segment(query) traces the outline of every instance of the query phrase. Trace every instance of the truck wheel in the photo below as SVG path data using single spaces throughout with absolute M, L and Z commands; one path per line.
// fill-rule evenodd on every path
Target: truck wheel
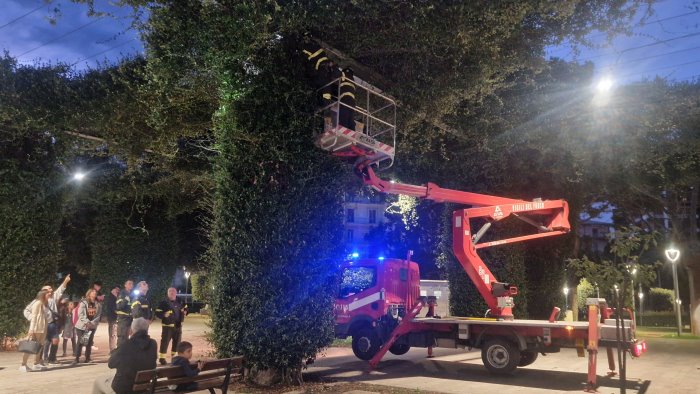
M 489 372 L 496 374 L 510 374 L 516 369 L 521 359 L 521 354 L 516 345 L 506 340 L 498 338 L 487 340 L 487 342 L 482 346 L 482 360 L 484 365 Z
M 362 360 L 368 361 L 378 352 L 380 344 L 379 339 L 375 331 L 369 328 L 364 328 L 352 335 L 352 350 L 356 357 Z
M 410 346 L 408 344 L 400 343 L 399 344 L 395 343 L 389 348 L 389 352 L 390 352 L 395 355 L 402 355 L 406 353 L 410 350 Z
M 521 355 L 520 360 L 518 366 L 522 367 L 523 366 L 527 366 L 535 362 L 538 357 L 539 352 L 538 354 L 536 351 L 521 351 Z

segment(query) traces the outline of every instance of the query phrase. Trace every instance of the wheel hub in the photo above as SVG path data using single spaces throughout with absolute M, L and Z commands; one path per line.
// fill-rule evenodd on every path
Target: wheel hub
M 501 368 L 506 366 L 509 361 L 509 355 L 506 349 L 500 346 L 493 346 L 488 349 L 488 358 L 490 362 L 493 366 Z
M 371 344 L 370 339 L 366 337 L 361 337 L 358 341 L 358 348 L 361 352 L 365 353 L 370 350 Z

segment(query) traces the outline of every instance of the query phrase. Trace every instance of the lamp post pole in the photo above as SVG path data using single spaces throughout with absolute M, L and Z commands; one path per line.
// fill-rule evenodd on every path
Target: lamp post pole
M 565 296 L 565 317 L 568 317 L 568 298 L 569 290 L 568 285 L 565 285 L 563 289 L 563 292 Z
M 670 248 L 665 251 L 666 256 L 673 266 L 673 271 L 674 293 L 675 300 L 674 300 L 676 316 L 677 324 L 677 335 L 680 337 L 682 333 L 681 308 L 679 293 L 677 266 L 676 262 L 677 262 L 680 256 L 680 251 L 674 248 Z
M 189 295 L 188 288 L 189 282 L 190 272 L 186 271 L 185 271 L 184 275 L 186 279 L 186 286 L 185 301 L 186 305 Z
M 643 326 L 643 299 L 644 295 L 642 291 L 642 287 L 640 282 L 639 287 L 639 291 L 638 295 L 639 299 L 639 319 L 640 321 L 639 326 Z

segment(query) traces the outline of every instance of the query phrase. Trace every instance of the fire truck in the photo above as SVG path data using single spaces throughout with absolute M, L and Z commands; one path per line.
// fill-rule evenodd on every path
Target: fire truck
M 569 209 L 566 201 L 537 199 L 528 201 L 442 188 L 435 184 L 411 185 L 381 179 L 376 172 L 393 165 L 396 139 L 396 101 L 380 90 L 356 77 L 348 78 L 344 75 L 319 89 L 328 95 L 317 113 L 322 121 L 315 139 L 317 146 L 337 156 L 353 159 L 356 172 L 364 184 L 382 193 L 410 196 L 440 202 L 456 203 L 469 208 L 457 209 L 452 216 L 453 253 L 488 305 L 488 312 L 482 317 L 436 316 L 435 311 L 436 297 L 420 297 L 420 266 L 409 257 L 401 258 L 351 259 L 342 264 L 340 291 L 335 302 L 336 338 L 352 337 L 352 350 L 359 359 L 369 361 L 369 368 L 375 368 L 387 351 L 400 356 L 413 347 L 426 348 L 430 357 L 434 348 L 480 349 L 483 363 L 487 370 L 496 374 L 509 374 L 536 361 L 538 355 L 558 352 L 563 348 L 575 348 L 581 358 L 588 352 L 587 389 L 594 390 L 596 386 L 597 355 L 601 349 L 606 349 L 610 374 L 616 373 L 613 349 L 621 347 L 636 357 L 646 351 L 646 343 L 635 338 L 635 326 L 633 313 L 609 307 L 603 298 L 589 298 L 586 302 L 588 321 L 558 321 L 560 309 L 555 306 L 548 320 L 531 320 L 517 319 L 511 314 L 518 291 L 516 284 L 500 282 L 476 252 L 482 249 L 547 237 L 567 234 L 571 229 L 568 221 Z M 493 224 L 509 218 L 518 219 L 529 225 L 532 231 L 515 237 L 480 242 Z M 353 122 L 343 121 L 340 115 L 352 113 Z M 336 88 L 335 94 L 327 94 Z

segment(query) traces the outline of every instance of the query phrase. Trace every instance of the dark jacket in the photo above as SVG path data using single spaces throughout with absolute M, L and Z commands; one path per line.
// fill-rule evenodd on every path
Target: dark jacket
M 138 331 L 122 345 L 117 348 L 110 358 L 108 364 L 109 368 L 117 370 L 111 386 L 114 391 L 119 394 L 128 394 L 133 393 L 132 389 L 136 375 L 138 371 L 156 369 L 157 351 L 157 345 L 156 341 L 150 338 L 146 331 Z
M 116 302 L 116 313 L 119 318 L 125 318 L 130 320 L 132 312 L 131 307 L 132 302 L 130 293 L 125 290 L 121 290 L 120 294 Z
M 190 364 L 190 361 L 183 357 L 179 356 L 175 356 L 172 361 L 172 366 L 180 366 L 183 368 L 184 372 L 187 377 L 197 376 L 201 372 L 197 369 L 193 369 Z M 193 390 L 197 388 L 197 382 L 192 382 L 178 385 L 175 391 L 186 390 Z
M 113 323 L 117 320 L 116 306 L 117 298 L 110 291 L 105 297 L 103 308 L 103 314 L 107 319 L 109 323 Z
M 166 299 L 159 304 L 155 311 L 156 316 L 162 320 L 162 327 L 180 327 L 184 319 L 186 312 L 186 305 L 184 305 L 177 299 L 173 301 Z
M 142 317 L 149 320 L 154 320 L 153 311 L 149 300 L 147 296 L 143 295 L 140 295 L 132 302 L 131 307 L 132 318 L 136 319 L 137 318 Z

